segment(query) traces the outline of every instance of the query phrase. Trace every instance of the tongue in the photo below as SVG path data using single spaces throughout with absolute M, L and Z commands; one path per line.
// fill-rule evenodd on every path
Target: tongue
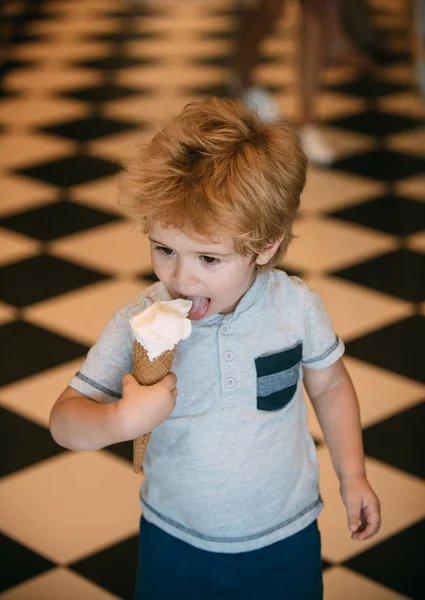
M 208 310 L 210 302 L 210 299 L 205 297 L 192 296 L 188 296 L 187 299 L 192 301 L 192 305 L 188 317 L 191 320 L 199 320 L 203 318 L 206 314 Z

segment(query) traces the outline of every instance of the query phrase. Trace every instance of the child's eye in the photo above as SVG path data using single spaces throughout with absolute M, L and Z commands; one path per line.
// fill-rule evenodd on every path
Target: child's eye
M 160 252 L 160 253 L 168 256 L 172 255 L 174 251 L 172 249 L 165 247 L 159 246 L 155 246 L 155 250 Z
M 203 255 L 200 256 L 201 261 L 209 265 L 212 265 L 220 263 L 220 259 L 218 259 L 214 257 Z

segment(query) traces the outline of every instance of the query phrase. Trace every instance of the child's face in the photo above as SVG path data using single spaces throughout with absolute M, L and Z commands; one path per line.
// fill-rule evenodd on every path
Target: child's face
M 188 317 L 195 321 L 219 313 L 227 313 L 233 311 L 241 298 L 250 287 L 255 277 L 255 261 L 253 254 L 242 256 L 236 252 L 234 241 L 230 235 L 221 235 L 219 239 L 213 241 L 209 238 L 202 237 L 190 238 L 180 230 L 172 228 L 165 228 L 158 224 L 148 226 L 153 268 L 157 276 L 166 286 L 174 298 L 186 297 L 192 301 L 192 308 Z

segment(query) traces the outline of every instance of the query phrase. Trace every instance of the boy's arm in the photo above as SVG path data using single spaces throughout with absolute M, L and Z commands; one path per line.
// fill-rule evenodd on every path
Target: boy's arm
M 341 358 L 340 359 L 332 365 L 323 369 L 314 369 L 304 368 L 304 383 L 316 413 L 329 449 L 333 465 L 340 482 L 341 494 L 347 511 L 349 528 L 353 533 L 351 538 L 362 540 L 369 538 L 380 529 L 380 508 L 379 501 L 369 484 L 366 478 L 361 430 L 359 405 L 353 385 Z
M 171 373 L 156 384 L 151 386 L 140 386 L 132 375 L 128 374 L 123 377 L 123 398 L 117 402 L 101 403 L 94 401 L 71 387 L 67 387 L 57 400 L 50 414 L 50 427 L 51 435 L 58 444 L 71 450 L 81 451 L 88 450 L 97 450 L 112 444 L 135 439 L 145 433 L 151 431 L 167 418 L 174 408 L 177 393 L 175 375 Z

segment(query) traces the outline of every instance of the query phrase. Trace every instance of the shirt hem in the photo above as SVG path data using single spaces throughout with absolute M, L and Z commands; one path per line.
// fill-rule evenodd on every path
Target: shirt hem
M 268 528 L 264 531 L 257 534 L 235 537 L 214 537 L 201 534 L 186 527 L 169 518 L 162 515 L 141 499 L 143 515 L 148 522 L 157 526 L 170 535 L 202 550 L 221 553 L 240 553 L 262 548 L 282 540 L 299 532 L 316 520 L 323 508 L 323 501 L 319 498 L 294 516 L 277 525 Z

